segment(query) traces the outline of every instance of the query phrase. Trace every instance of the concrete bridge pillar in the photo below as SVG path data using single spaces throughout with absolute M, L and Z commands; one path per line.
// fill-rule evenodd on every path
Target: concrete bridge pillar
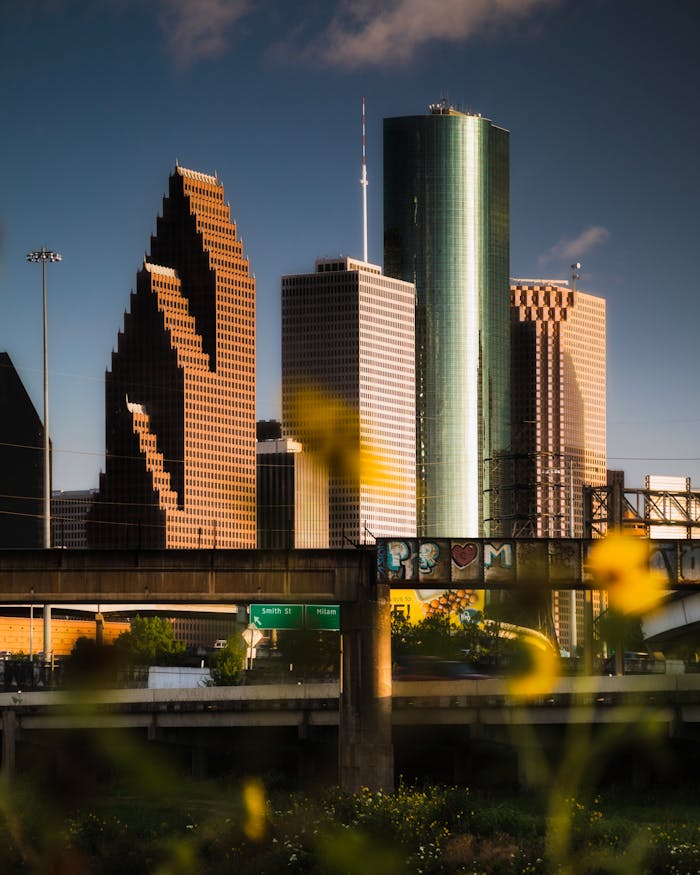
M 99 610 L 95 615 L 95 619 L 96 631 L 95 629 L 96 636 L 95 640 L 98 647 L 102 647 L 104 644 L 104 615 Z
M 342 790 L 357 793 L 364 787 L 391 793 L 394 788 L 394 761 L 392 735 L 392 704 L 390 588 L 383 584 L 375 585 L 373 580 L 362 582 L 358 603 L 343 605 L 341 613 L 341 677 L 339 741 L 339 783 Z

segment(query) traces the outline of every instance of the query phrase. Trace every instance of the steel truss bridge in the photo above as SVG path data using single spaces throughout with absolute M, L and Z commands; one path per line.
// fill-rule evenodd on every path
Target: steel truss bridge
M 620 481 L 604 486 L 585 486 L 583 491 L 584 511 L 584 531 L 587 538 L 603 537 L 611 526 L 630 530 L 645 536 L 651 527 L 667 527 L 674 530 L 675 538 L 680 529 L 685 530 L 685 537 L 691 539 L 700 537 L 700 492 L 688 490 L 682 491 L 646 488 L 627 488 Z

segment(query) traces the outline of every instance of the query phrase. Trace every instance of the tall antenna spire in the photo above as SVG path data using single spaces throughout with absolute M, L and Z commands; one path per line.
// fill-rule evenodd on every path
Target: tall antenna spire
M 360 182 L 363 194 L 363 208 L 362 212 L 363 226 L 363 262 L 368 263 L 367 223 L 367 188 L 368 182 L 367 178 L 366 157 L 366 127 L 365 104 L 365 98 L 363 95 L 362 100 L 362 176 Z

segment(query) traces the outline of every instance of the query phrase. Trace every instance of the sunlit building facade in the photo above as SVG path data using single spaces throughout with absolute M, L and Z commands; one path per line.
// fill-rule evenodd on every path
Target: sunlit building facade
M 599 486 L 606 484 L 606 303 L 604 299 L 570 288 L 567 283 L 544 280 L 516 281 L 511 286 L 512 305 L 513 403 L 513 454 L 520 466 L 516 480 L 525 491 L 515 508 L 519 523 L 513 534 L 548 537 L 583 536 L 583 513 L 582 490 L 584 485 Z
M 386 274 L 416 284 L 416 370 L 418 526 L 419 536 L 471 536 L 506 533 L 502 527 L 506 514 L 493 503 L 504 500 L 506 492 L 496 489 L 500 458 L 510 447 L 509 268 L 509 133 L 479 115 L 459 112 L 441 101 L 427 115 L 384 119 L 384 253 Z
M 329 540 L 331 548 L 374 542 L 375 537 L 396 535 L 416 536 L 414 317 L 415 291 L 412 284 L 385 277 L 378 266 L 347 257 L 317 259 L 315 273 L 282 277 L 282 398 L 284 434 L 301 442 L 308 451 L 317 453 L 329 470 Z
M 539 280 L 514 280 L 511 286 L 512 359 L 513 499 L 513 534 L 525 537 L 583 537 L 583 486 L 605 486 L 607 479 L 606 416 L 606 300 L 569 287 L 566 281 Z M 554 624 L 561 645 L 568 651 L 576 644 L 576 630 L 583 623 L 583 593 L 578 593 L 577 623 L 571 626 L 572 594 L 554 593 Z
M 328 470 L 317 456 L 304 452 L 301 444 L 288 438 L 259 441 L 257 445 L 257 521 L 259 549 L 327 549 L 329 545 L 328 496 Z
M 151 253 L 144 259 L 106 379 L 106 466 L 87 532 L 92 546 L 240 548 L 256 546 L 255 319 L 255 285 L 219 178 L 177 166 L 170 178 L 168 194 L 151 243 Z

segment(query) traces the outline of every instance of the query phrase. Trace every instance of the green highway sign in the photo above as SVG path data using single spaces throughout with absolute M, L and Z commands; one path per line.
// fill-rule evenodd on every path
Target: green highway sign
M 336 631 L 340 630 L 340 605 L 333 605 L 271 604 L 250 604 L 249 624 L 258 630 L 270 630 L 299 629 L 305 626 L 310 629 Z
M 258 629 L 270 630 L 275 629 L 298 629 L 303 627 L 303 605 L 299 604 L 251 604 L 249 617 L 251 625 Z
M 311 629 L 328 630 L 336 631 L 340 629 L 340 605 L 316 605 L 308 604 L 305 609 L 306 617 L 306 627 Z

